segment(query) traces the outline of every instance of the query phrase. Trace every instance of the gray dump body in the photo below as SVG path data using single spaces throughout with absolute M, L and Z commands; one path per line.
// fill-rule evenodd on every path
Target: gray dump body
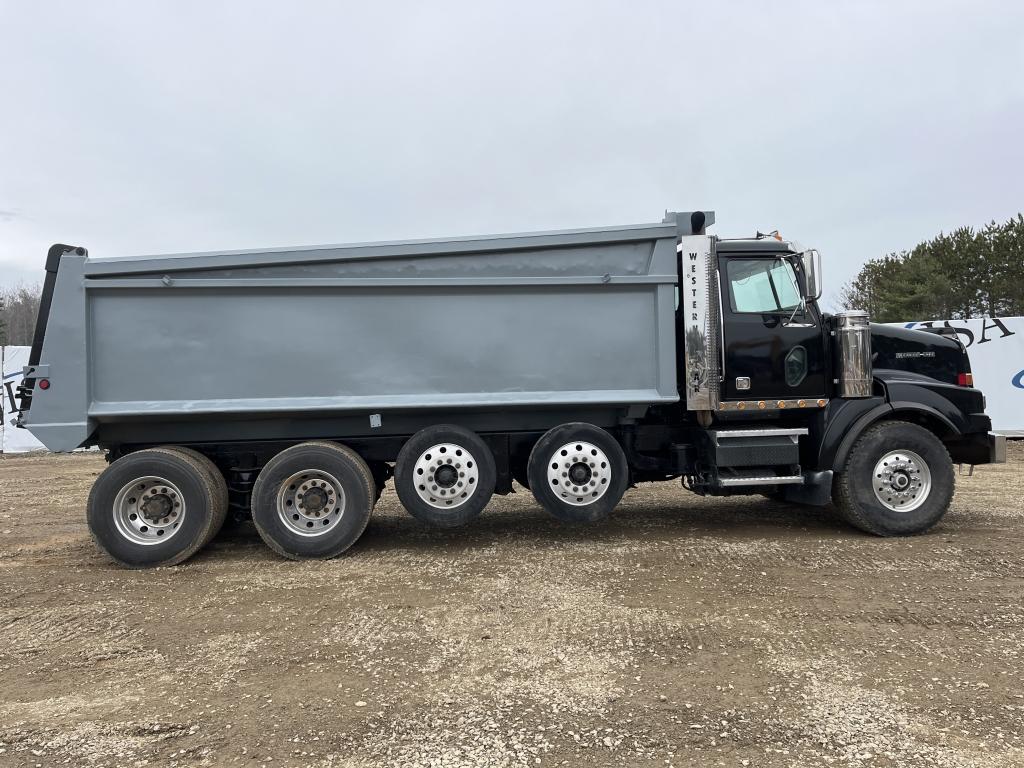
M 661 224 L 456 239 L 96 260 L 69 250 L 61 258 L 38 362 L 52 386 L 35 394 L 22 422 L 51 450 L 66 450 L 104 440 L 106 425 L 196 421 L 316 418 L 340 413 L 369 415 L 430 409 L 525 408 L 560 406 L 647 405 L 677 401 L 675 323 L 678 235 L 689 233 L 689 214 L 679 214 Z

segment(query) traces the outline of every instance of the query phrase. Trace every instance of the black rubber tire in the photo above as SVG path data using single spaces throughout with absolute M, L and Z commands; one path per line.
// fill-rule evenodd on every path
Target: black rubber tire
M 567 423 L 551 429 L 538 440 L 531 451 L 528 467 L 530 488 L 536 500 L 551 514 L 564 522 L 577 523 L 593 523 L 607 518 L 618 504 L 629 485 L 629 469 L 625 455 L 620 445 L 607 431 L 587 423 Z M 600 448 L 610 461 L 611 480 L 608 488 L 602 496 L 591 504 L 580 506 L 567 503 L 554 491 L 547 478 L 547 466 L 560 448 L 575 441 L 588 442 Z
M 887 421 L 868 428 L 856 441 L 841 472 L 837 473 L 833 488 L 833 499 L 840 514 L 850 524 L 867 532 L 881 536 L 904 536 L 922 533 L 936 524 L 948 510 L 954 491 L 954 471 L 949 454 L 942 442 L 931 432 L 917 425 L 899 421 Z M 888 452 L 900 449 L 916 452 L 925 461 L 931 474 L 931 489 L 925 501 L 915 509 L 907 511 L 894 511 L 887 508 L 876 498 L 873 488 L 875 464 Z
M 179 452 L 162 448 L 154 448 L 135 452 L 122 457 L 106 468 L 93 485 L 87 501 L 87 521 L 90 533 L 97 546 L 113 560 L 124 567 L 135 569 L 176 565 L 188 559 L 209 541 L 216 521 L 216 508 L 219 501 L 218 491 L 203 465 L 192 457 Z M 165 542 L 148 545 L 133 542 L 118 532 L 112 512 L 113 503 L 119 491 L 134 479 L 147 476 L 162 477 L 176 485 L 184 498 L 186 513 L 180 529 Z
M 493 496 L 496 480 L 496 469 L 494 457 L 489 447 L 474 432 L 455 425 L 435 425 L 420 430 L 403 445 L 396 462 L 394 478 L 396 491 L 403 506 L 415 518 L 431 525 L 444 528 L 453 528 L 466 524 L 479 515 Z M 478 477 L 470 494 L 464 502 L 451 508 L 439 508 L 432 506 L 418 495 L 417 486 L 423 479 L 416 475 L 416 462 L 425 451 L 442 442 L 461 446 L 476 459 Z
M 360 537 L 368 524 L 376 495 L 374 480 L 367 464 L 354 450 L 336 443 L 324 441 L 314 441 L 295 445 L 277 454 L 261 470 L 254 484 L 252 494 L 252 520 L 261 538 L 277 554 L 293 560 L 334 558 L 349 549 Z M 329 473 L 339 481 L 345 494 L 345 507 L 339 522 L 325 533 L 317 536 L 302 536 L 292 531 L 284 525 L 277 513 L 277 494 L 282 483 L 298 471 L 318 469 Z
M 208 540 L 203 545 L 207 544 L 223 529 L 229 510 L 229 494 L 226 480 L 214 462 L 208 457 L 196 450 L 183 446 L 168 445 L 159 447 L 163 450 L 175 451 L 192 458 L 202 466 L 216 492 L 216 500 L 214 508 L 214 520 L 213 527 Z

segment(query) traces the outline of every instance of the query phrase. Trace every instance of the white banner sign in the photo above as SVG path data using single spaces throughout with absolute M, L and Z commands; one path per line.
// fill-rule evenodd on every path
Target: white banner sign
M 1004 318 L 979 318 L 963 320 L 916 322 L 898 324 L 908 328 L 935 327 L 949 327 L 955 331 L 968 350 L 975 386 L 985 394 L 989 414 L 995 431 L 1024 433 L 1024 317 Z
M 28 364 L 30 347 L 26 346 L 0 346 L 0 371 L 2 371 L 2 391 L 0 391 L 0 452 L 12 453 L 46 449 L 27 430 L 14 427 L 8 422 L 16 416 L 17 403 L 15 393 L 22 380 L 22 368 Z

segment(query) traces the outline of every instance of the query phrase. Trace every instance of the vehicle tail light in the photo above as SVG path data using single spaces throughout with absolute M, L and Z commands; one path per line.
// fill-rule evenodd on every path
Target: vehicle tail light
M 973 373 L 959 373 L 957 379 L 957 385 L 964 387 L 973 387 Z
M 42 390 L 48 390 L 50 386 L 50 382 L 49 379 L 44 378 L 39 380 L 38 387 Z

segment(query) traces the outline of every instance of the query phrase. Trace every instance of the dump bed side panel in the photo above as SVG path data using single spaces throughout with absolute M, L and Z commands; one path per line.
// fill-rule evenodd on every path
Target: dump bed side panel
M 627 285 L 592 291 L 581 286 L 533 287 L 286 288 L 282 289 L 102 291 L 92 297 L 93 394 L 92 415 L 102 418 L 149 413 L 348 409 L 548 403 L 651 402 L 672 397 L 660 393 L 657 348 L 657 288 Z
M 676 399 L 672 347 L 674 295 L 670 239 L 566 248 L 292 264 L 177 273 L 170 279 L 155 274 L 90 280 L 91 415 L 102 420 L 142 414 L 249 412 L 540 404 L 664 402 Z

